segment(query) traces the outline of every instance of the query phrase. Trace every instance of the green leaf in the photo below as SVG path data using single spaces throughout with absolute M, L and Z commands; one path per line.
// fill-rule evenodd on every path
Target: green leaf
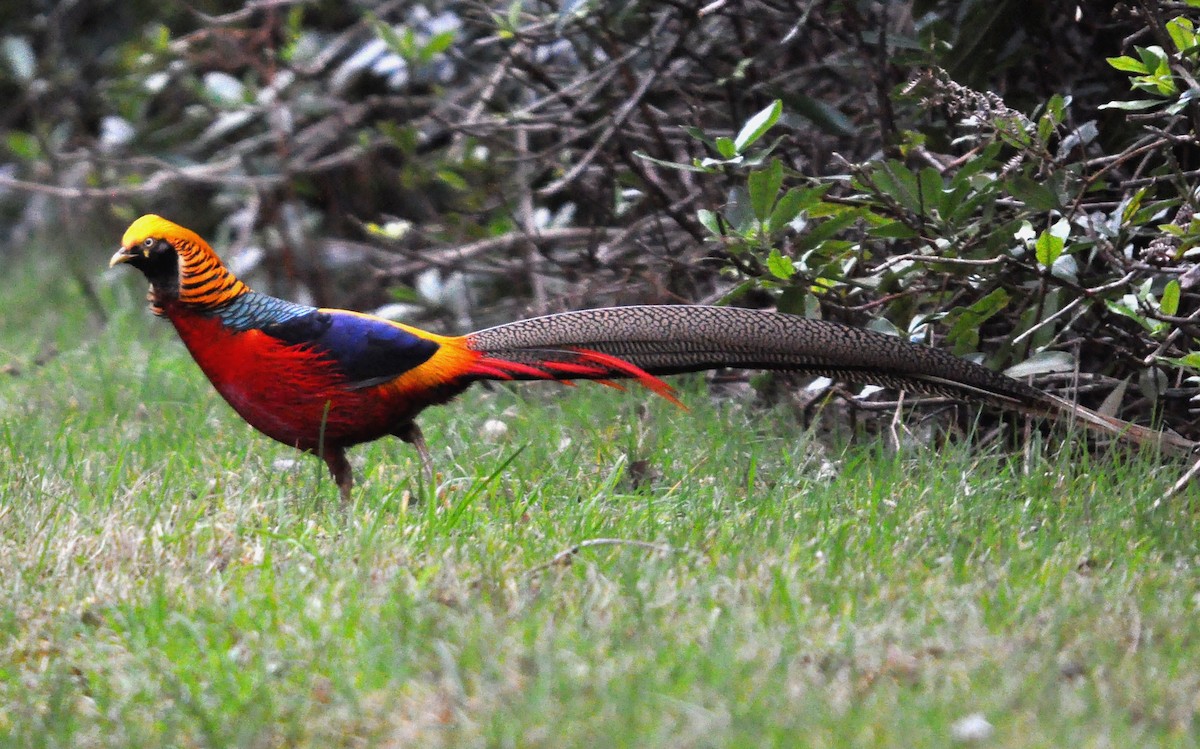
M 805 207 L 819 200 L 821 194 L 828 189 L 829 185 L 824 185 L 814 190 L 804 190 L 800 188 L 790 188 L 775 205 L 768 220 L 770 230 L 774 232 L 781 229 L 791 223 Z M 818 192 L 820 193 L 813 197 L 811 193 Z
M 411 38 L 406 40 L 403 34 L 404 32 L 411 33 L 411 29 L 403 28 L 403 31 L 399 31 L 387 23 L 370 14 L 368 18 L 377 35 L 391 51 L 407 59 L 411 58 Z
M 1072 255 L 1067 254 L 1059 257 L 1053 264 L 1050 269 L 1052 276 L 1059 278 L 1074 284 L 1078 284 L 1078 263 Z
M 1027 339 L 1028 351 L 1040 351 L 1054 340 L 1064 321 L 1050 319 L 1062 309 L 1063 288 L 1055 288 L 1049 290 L 1038 304 L 1027 305 L 1022 312 L 1016 326 L 1011 329 L 1011 334 L 1015 336 L 1029 332 L 1035 325 L 1039 325 Z
M 1189 18 L 1179 16 L 1166 23 L 1166 29 L 1171 38 L 1174 45 L 1180 53 L 1185 53 L 1196 45 L 1197 41 L 1193 24 Z
M 389 289 L 389 295 L 394 302 L 418 304 L 424 302 L 424 297 L 415 289 L 405 286 L 399 286 Z
M 1141 226 L 1147 224 L 1160 218 L 1163 212 L 1179 205 L 1183 201 L 1177 199 L 1154 200 L 1144 205 L 1130 218 L 1129 223 L 1136 226 Z
M 1167 57 L 1164 49 L 1157 45 L 1151 45 L 1147 47 L 1135 46 L 1135 50 L 1145 67 L 1147 72 L 1159 70 L 1161 64 L 1165 62 Z
M 942 201 L 945 196 L 945 186 L 941 174 L 932 167 L 926 167 L 920 171 L 918 186 L 924 215 L 930 215 L 936 210 L 939 214 L 946 213 Z
M 420 56 L 422 61 L 427 62 L 437 55 L 447 50 L 453 43 L 456 37 L 456 33 L 453 29 L 433 35 L 422 49 Z
M 984 322 L 991 317 L 1003 309 L 1008 303 L 1010 298 L 1008 292 L 999 287 L 967 308 L 977 317 L 980 323 Z
M 750 237 L 755 229 L 755 220 L 746 189 L 739 186 L 730 190 L 724 213 L 724 217 L 729 226 L 739 235 L 746 238 Z
M 702 171 L 713 172 L 721 171 L 718 168 L 724 165 L 738 165 L 743 163 L 744 159 L 740 156 L 736 156 L 730 159 L 708 158 L 701 159 L 694 162 L 696 167 Z
M 803 285 L 794 285 L 787 288 L 781 293 L 776 302 L 776 307 L 779 312 L 796 315 L 807 316 L 809 309 L 809 299 L 816 300 Z
M 1069 99 L 1059 94 L 1055 94 L 1047 101 L 1042 114 L 1038 119 L 1037 124 L 1038 138 L 1043 144 L 1047 142 L 1055 127 L 1063 122 L 1066 109 Z
M 1190 106 L 1197 93 L 1195 89 L 1188 89 L 1173 102 L 1166 107 L 1165 113 L 1172 115 L 1178 114 Z
M 1130 222 L 1141 208 L 1142 202 L 1147 192 L 1148 188 L 1139 188 L 1129 199 L 1121 211 L 1121 223 L 1126 224 Z
M 1179 307 L 1181 291 L 1180 282 L 1176 279 L 1171 279 L 1164 288 L 1160 302 L 1160 311 L 1164 314 L 1170 316 L 1176 315 Z
M 777 159 L 772 159 L 765 168 L 757 170 L 751 173 L 748 179 L 748 186 L 752 209 L 755 216 L 760 222 L 766 222 L 769 217 L 777 199 L 783 178 L 783 168 L 781 162 Z
M 993 142 L 963 164 L 961 168 L 951 177 L 951 184 L 961 183 L 970 184 L 971 178 L 983 170 L 997 167 L 996 158 L 1003 146 L 997 142 Z
M 1164 96 L 1173 96 L 1178 93 L 1178 89 L 1174 79 L 1170 72 L 1169 65 L 1166 59 L 1164 59 L 1159 69 L 1156 69 L 1153 83 L 1158 93 Z
M 789 113 L 793 113 L 809 120 L 820 129 L 828 133 L 840 136 L 854 136 L 858 131 L 858 127 L 855 122 L 834 106 L 820 99 L 814 98 L 801 93 L 785 93 L 784 97 Z
M 955 318 L 946 336 L 953 342 L 955 352 L 960 354 L 965 353 L 977 347 L 979 338 L 979 329 L 982 324 L 1005 307 L 1009 301 L 1009 293 L 999 287 L 968 307 L 958 307 L 951 311 L 951 316 Z
M 1200 370 L 1200 352 L 1193 352 L 1182 357 L 1172 358 L 1160 357 L 1160 361 L 1167 362 L 1178 366 L 1187 367 L 1193 369 Z
M 782 255 L 777 248 L 772 248 L 767 259 L 767 267 L 769 272 L 778 279 L 786 281 L 792 278 L 796 272 L 795 266 L 791 258 Z
M 1046 211 L 1060 208 L 1060 202 L 1057 195 L 1047 186 L 1023 175 L 1018 175 L 1007 183 L 1009 192 L 1016 198 L 1026 204 L 1029 208 Z
M 798 240 L 798 246 L 804 249 L 812 249 L 820 247 L 839 232 L 849 227 L 863 215 L 863 209 L 853 208 L 833 214 L 831 218 L 816 225 L 804 232 Z M 832 248 L 826 247 L 827 250 Z
M 7 147 L 16 157 L 29 161 L 40 160 L 42 152 L 40 144 L 36 137 L 29 133 L 20 131 L 11 131 L 5 138 Z
M 975 189 L 969 184 L 960 185 L 952 194 L 947 194 L 947 200 L 944 204 L 949 207 L 944 212 L 944 218 L 950 223 L 961 223 L 970 220 L 985 203 L 992 204 L 998 199 L 996 183 L 990 181 Z
M 1065 219 L 1061 219 L 1049 229 L 1043 232 L 1038 236 L 1035 246 L 1036 259 L 1045 269 L 1050 269 L 1062 253 L 1065 246 L 1065 239 L 1069 232 L 1069 224 Z
M 1170 69 L 1168 54 L 1161 48 L 1155 45 L 1147 47 L 1134 47 L 1147 72 L 1145 75 L 1132 77 L 1132 85 L 1135 89 L 1148 91 L 1163 96 L 1172 96 L 1176 94 L 1178 89 Z
M 734 153 L 739 154 L 758 140 L 778 121 L 782 111 L 782 102 L 777 99 L 768 106 L 750 118 L 740 130 L 733 142 Z M 730 158 L 735 154 L 730 154 L 725 158 Z
M 919 193 L 918 178 L 907 166 L 896 160 L 889 160 L 871 174 L 871 179 L 881 193 L 890 197 L 906 210 L 919 214 L 923 213 L 923 208 Z
M 1131 100 L 1127 101 L 1113 101 L 1099 106 L 1098 109 L 1113 109 L 1127 111 L 1140 111 L 1164 104 L 1159 100 Z
M 1055 124 L 1049 115 L 1039 118 L 1037 125 L 1038 140 L 1045 144 L 1049 139 L 1053 131 Z
M 1120 71 L 1144 74 L 1149 73 L 1149 68 L 1137 59 L 1127 56 L 1114 57 L 1106 58 L 1106 62 L 1112 67 Z
M 704 143 L 715 151 L 718 150 L 715 140 L 707 135 L 706 133 L 697 127 L 691 126 L 687 126 L 683 128 L 691 137 Z
M 821 218 L 835 216 L 840 216 L 848 212 L 855 213 L 864 212 L 860 208 L 850 205 L 823 201 L 812 204 L 808 211 L 809 218 Z
M 467 190 L 469 186 L 467 182 L 462 176 L 450 169 L 438 169 L 437 174 L 438 178 L 444 183 L 456 190 L 463 191 Z
M 720 136 L 715 140 L 718 152 L 724 159 L 731 159 L 737 155 L 739 151 L 732 140 L 724 136 Z
M 1059 94 L 1053 94 L 1047 102 L 1045 110 L 1045 115 L 1049 118 L 1053 125 L 1058 125 L 1064 121 L 1066 109 L 1069 99 Z
M 632 155 L 655 164 L 668 168 L 684 171 L 704 173 L 710 173 L 715 170 L 697 165 L 677 162 L 673 162 L 655 158 L 650 156 L 644 152 L 635 150 Z
M 1148 319 L 1136 310 L 1124 303 L 1110 300 L 1105 300 L 1105 305 L 1110 312 L 1123 316 L 1136 322 L 1147 330 L 1153 332 L 1154 327 Z
M 715 212 L 707 209 L 701 209 L 697 211 L 697 217 L 700 223 L 714 236 L 718 237 L 724 235 L 721 230 L 719 217 Z
M 1049 350 L 1036 353 L 1028 359 L 1004 370 L 1004 374 L 1010 377 L 1018 379 L 1034 375 L 1063 372 L 1073 372 L 1076 368 L 1075 356 L 1068 352 Z
M 872 228 L 867 232 L 872 237 L 896 239 L 909 239 L 917 237 L 919 234 L 907 225 L 900 221 L 888 221 Z

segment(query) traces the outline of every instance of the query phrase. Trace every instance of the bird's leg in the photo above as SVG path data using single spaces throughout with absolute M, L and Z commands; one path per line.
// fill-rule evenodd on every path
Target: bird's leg
M 353 472 L 344 449 L 339 447 L 325 447 L 320 454 L 327 464 L 331 474 L 340 492 L 340 499 L 345 506 L 350 503 L 351 488 L 353 484 Z
M 417 425 L 413 422 L 408 422 L 397 429 L 392 433 L 403 441 L 412 445 L 417 452 L 422 465 L 422 469 L 429 486 L 436 491 L 436 478 L 431 456 L 424 439 L 423 434 Z

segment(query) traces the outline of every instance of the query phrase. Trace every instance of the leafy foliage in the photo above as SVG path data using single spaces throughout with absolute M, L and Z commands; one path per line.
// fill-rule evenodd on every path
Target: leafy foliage
M 1152 110 L 1113 154 L 1103 153 L 1097 121 L 1077 118 L 1072 97 L 1056 94 L 1028 115 L 1010 108 L 998 95 L 970 90 L 939 68 L 928 68 L 900 90 L 895 101 L 937 116 L 947 139 L 934 150 L 936 127 L 902 132 L 895 157 L 844 163 L 845 173 L 812 177 L 784 170 L 778 159 L 766 157 L 775 147 L 698 160 L 689 168 L 743 174 L 744 184 L 733 187 L 722 211 L 700 210 L 701 223 L 728 255 L 738 286 L 726 298 L 737 299 L 752 291 L 767 291 L 780 309 L 802 314 L 889 320 L 913 339 L 942 335 L 958 354 L 985 353 L 990 364 L 1027 375 L 1069 373 L 1087 389 L 1106 391 L 1105 380 L 1136 380 L 1147 404 L 1166 405 L 1177 428 L 1196 433 L 1183 399 L 1194 394 L 1192 342 L 1197 335 L 1194 260 L 1197 224 L 1192 219 L 1196 195 L 1180 165 L 1180 145 L 1195 142 L 1192 116 L 1197 47 L 1191 19 L 1179 16 L 1163 24 L 1174 45 L 1171 53 L 1138 47 L 1139 58 L 1109 58 L 1112 67 L 1130 74 L 1130 88 L 1158 95 L 1153 102 L 1114 100 L 1095 109 Z M 756 127 L 770 107 L 742 128 Z M 696 132 L 712 148 L 720 143 Z
M 1197 7 L 1163 2 L 1048 4 L 1001 2 L 815 3 L 563 3 L 519 1 L 488 3 L 270 3 L 221 14 L 219 7 L 134 4 L 104 20 L 95 36 L 96 10 L 74 6 L 36 18 L 5 18 L 0 87 L 12 103 L 0 129 L 11 162 L 0 174 L 15 242 L 37 229 L 103 220 L 112 229 L 147 209 L 165 213 L 210 235 L 251 281 L 283 294 L 365 307 L 400 301 L 403 314 L 443 315 L 454 328 L 528 312 L 627 301 L 733 301 L 869 324 L 921 340 L 942 339 L 957 352 L 1102 397 L 1124 380 L 1142 393 L 1121 415 L 1146 418 L 1161 410 L 1181 432 L 1200 431 L 1188 415 L 1197 307 L 1192 259 L 1200 228 L 1193 219 L 1197 110 Z

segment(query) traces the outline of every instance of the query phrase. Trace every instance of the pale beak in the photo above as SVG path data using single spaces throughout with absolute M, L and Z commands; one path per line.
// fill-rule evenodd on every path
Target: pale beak
M 126 247 L 122 247 L 110 258 L 109 265 L 109 269 L 119 264 L 128 262 L 141 256 L 137 251 L 132 248 Z

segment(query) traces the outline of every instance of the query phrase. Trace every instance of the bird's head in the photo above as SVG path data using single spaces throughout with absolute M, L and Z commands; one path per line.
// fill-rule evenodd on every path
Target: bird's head
M 161 313 L 167 304 L 177 302 L 185 306 L 204 308 L 216 307 L 247 291 L 247 287 L 227 270 L 210 246 L 194 232 L 156 215 L 145 215 L 133 222 L 122 238 L 121 246 L 110 260 L 109 265 L 128 264 L 140 270 L 150 283 L 150 300 L 155 313 Z

